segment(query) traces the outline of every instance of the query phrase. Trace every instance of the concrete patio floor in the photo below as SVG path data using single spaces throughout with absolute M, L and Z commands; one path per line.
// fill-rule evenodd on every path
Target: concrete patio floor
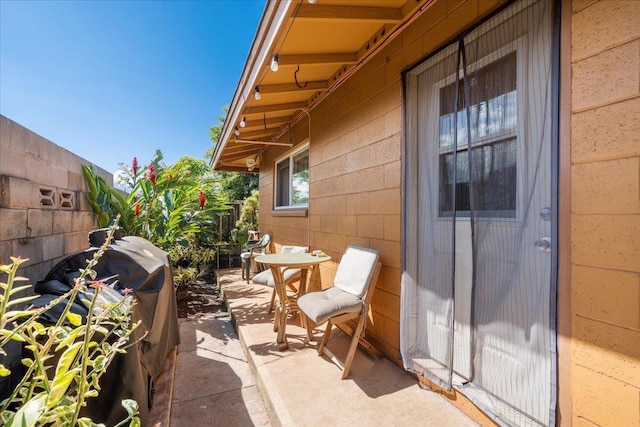
M 288 350 L 278 351 L 272 326 L 273 315 L 267 312 L 272 289 L 242 282 L 239 269 L 218 270 L 218 283 L 224 294 L 231 318 L 208 318 L 180 321 L 181 342 L 175 359 L 169 358 L 165 374 L 171 379 L 160 385 L 148 425 L 153 426 L 283 426 L 428 426 L 478 426 L 475 422 L 438 394 L 419 387 L 416 379 L 386 359 L 374 360 L 359 349 L 348 379 L 342 381 L 340 369 L 326 358 L 317 355 L 315 341 L 309 343 L 297 317 L 287 324 Z M 348 337 L 334 328 L 334 336 L 329 342 L 329 348 L 340 358 L 346 351 Z M 316 328 L 316 338 L 321 336 L 321 330 Z

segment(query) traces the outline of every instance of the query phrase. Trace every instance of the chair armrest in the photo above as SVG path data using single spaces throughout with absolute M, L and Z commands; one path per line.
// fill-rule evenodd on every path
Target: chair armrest
M 254 242 L 256 243 L 247 243 L 245 246 L 245 251 L 250 251 L 255 248 L 258 247 L 259 247 L 259 242 Z
M 249 253 L 250 251 L 252 257 L 254 256 L 261 255 L 263 254 L 262 250 L 264 249 L 261 247 L 254 247 L 250 249 L 249 248 Z

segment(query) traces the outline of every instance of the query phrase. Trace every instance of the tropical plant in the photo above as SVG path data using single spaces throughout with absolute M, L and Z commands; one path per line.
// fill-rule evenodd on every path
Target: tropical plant
M 258 230 L 259 208 L 259 194 L 258 190 L 253 190 L 250 196 L 245 199 L 241 213 L 240 218 L 236 223 L 236 230 L 234 233 L 236 236 L 236 240 L 243 245 L 244 247 L 248 240 L 248 230 Z
M 18 269 L 26 260 L 12 257 L 9 265 L 0 265 L 0 273 L 7 276 L 6 282 L 0 282 L 0 354 L 6 355 L 5 347 L 12 341 L 22 344 L 24 350 L 22 362 L 26 368 L 24 375 L 8 398 L 0 402 L 0 422 L 6 426 L 99 426 L 90 419 L 81 415 L 81 409 L 86 406 L 87 400 L 98 396 L 100 390 L 99 381 L 117 355 L 133 345 L 132 334 L 139 324 L 131 322 L 132 301 L 129 296 L 107 304 L 101 295 L 104 290 L 104 283 L 95 280 L 97 274 L 93 269 L 112 238 L 116 227 L 112 227 L 104 244 L 87 263 L 71 289 L 42 308 L 20 309 L 35 297 L 16 297 L 31 286 L 16 286 L 17 282 L 28 280 L 17 275 Z M 129 415 L 119 425 L 140 426 L 137 403 L 132 400 L 125 400 L 121 402 Z M 40 320 L 43 314 L 59 303 L 65 306 L 57 322 L 48 326 Z M 70 310 L 76 298 L 87 298 L 83 301 L 89 308 L 86 320 Z M 0 376 L 8 376 L 12 371 L 0 364 Z
M 211 159 L 215 151 L 215 148 L 220 137 L 223 125 L 229 110 L 229 105 L 227 105 L 222 108 L 224 115 L 217 117 L 218 123 L 210 128 L 209 135 L 211 142 L 212 140 L 213 145 L 205 151 L 204 155 L 206 159 Z
M 176 290 L 181 289 L 194 282 L 198 275 L 198 270 L 193 267 L 181 267 L 179 266 L 174 269 L 173 274 L 174 285 Z
M 175 267 L 173 272 L 175 289 L 183 287 L 192 282 L 207 271 L 207 266 L 211 264 L 216 257 L 216 250 L 212 247 L 204 247 L 199 243 L 197 235 L 189 235 L 186 240 L 186 244 L 173 245 L 168 252 L 172 263 Z
M 218 172 L 216 175 L 219 181 L 221 191 L 225 198 L 230 201 L 239 201 L 244 200 L 251 196 L 252 192 L 258 189 L 259 183 L 259 173 Z
M 259 185 L 259 173 L 253 173 L 223 172 L 219 172 L 215 174 L 220 184 L 220 189 L 227 201 L 240 201 L 250 197 L 253 190 L 257 190 Z M 209 134 L 212 145 L 205 153 L 205 158 L 210 159 L 213 155 L 220 138 L 222 130 L 229 108 L 228 105 L 223 108 L 224 115 L 217 117 L 218 123 L 210 128 Z
M 88 188 L 88 199 L 97 216 L 102 219 L 99 225 L 103 227 L 108 224 L 119 214 L 123 219 L 121 227 L 125 235 L 134 235 L 142 237 L 170 253 L 175 266 L 195 268 L 194 280 L 200 272 L 199 265 L 211 262 L 216 256 L 215 249 L 217 241 L 218 222 L 222 214 L 227 212 L 229 208 L 221 194 L 219 183 L 209 167 L 204 161 L 185 156 L 173 165 L 167 167 L 162 161 L 162 153 L 157 150 L 153 160 L 145 167 L 139 166 L 137 158 L 134 157 L 131 167 L 121 164 L 120 182 L 129 192 L 128 196 L 123 197 L 119 191 L 109 186 L 104 179 L 98 176 L 94 168 L 84 167 L 83 171 Z M 174 282 L 178 286 L 185 281 L 187 271 L 173 271 L 176 275 Z
M 121 183 L 132 185 L 126 198 L 121 195 L 119 191 L 109 186 L 104 179 L 98 176 L 94 167 L 83 166 L 83 171 L 88 188 L 87 198 L 99 220 L 99 226 L 103 227 L 111 223 L 117 214 L 121 216 L 121 227 L 125 235 L 136 235 L 147 239 L 163 249 L 168 249 L 175 244 L 186 244 L 189 236 L 197 235 L 199 244 L 204 245 L 213 244 L 218 213 L 226 212 L 228 207 L 219 195 L 219 187 L 208 166 L 202 161 L 185 156 L 173 166 L 167 166 L 160 162 L 162 154 L 158 151 L 150 164 L 145 167 L 139 167 L 135 157 L 132 168 L 121 164 L 124 173 L 120 175 Z
M 98 175 L 95 165 L 88 166 L 82 165 L 83 176 L 87 185 L 87 200 L 96 215 L 98 227 L 104 228 L 113 222 L 116 216 L 120 215 L 119 224 L 128 235 L 133 221 L 133 213 L 130 208 L 127 200 L 117 191 L 111 188 L 105 179 Z

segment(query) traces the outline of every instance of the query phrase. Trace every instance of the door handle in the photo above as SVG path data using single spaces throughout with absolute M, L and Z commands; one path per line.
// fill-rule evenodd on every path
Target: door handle
M 551 238 L 547 236 L 545 236 L 540 239 L 535 241 L 534 244 L 535 249 L 548 253 L 551 252 Z
M 547 207 L 545 207 L 541 209 L 540 213 L 540 217 L 545 221 L 551 221 L 552 217 L 552 213 L 551 208 Z

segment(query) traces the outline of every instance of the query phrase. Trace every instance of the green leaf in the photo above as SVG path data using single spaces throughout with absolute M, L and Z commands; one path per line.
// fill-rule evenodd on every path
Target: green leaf
M 84 418 L 79 418 L 77 421 L 77 425 L 81 427 L 92 427 L 97 425 L 95 424 L 94 424 L 92 420 L 86 417 L 82 417 Z
M 34 295 L 30 296 L 11 300 L 8 302 L 7 307 L 10 306 L 26 303 L 27 303 L 39 297 L 37 295 Z M 31 288 L 31 285 L 27 287 Z
M 137 414 L 138 410 L 138 405 L 136 401 L 132 399 L 123 399 L 121 403 L 122 405 L 130 416 Z
M 57 352 L 61 350 L 62 348 L 67 347 L 82 333 L 84 332 L 84 328 L 76 328 L 71 331 L 58 345 L 55 350 Z
M 2 364 L 0 364 L 0 377 L 6 377 L 10 375 L 11 373 L 12 372 L 8 369 Z
M 140 183 L 140 187 L 143 193 L 144 197 L 145 200 L 149 200 L 152 188 L 151 189 L 152 186 L 150 182 L 146 180 L 141 180 Z
M 7 425 L 7 427 L 19 427 L 35 425 L 41 413 L 44 411 L 46 402 L 47 394 L 42 392 L 32 398 L 16 412 L 14 416 Z
M 103 228 L 108 226 L 110 221 L 109 216 L 106 212 L 102 211 L 98 216 L 98 223 L 100 228 Z
M 103 326 L 99 324 L 92 327 L 92 330 L 94 333 L 98 333 L 106 336 L 107 335 L 110 333 L 109 329 L 108 329 Z
M 56 368 L 56 372 L 54 378 L 54 383 L 57 378 L 63 376 L 66 372 L 70 371 L 70 367 L 71 367 L 75 359 L 78 352 L 84 343 L 81 342 L 77 342 L 66 349 L 62 355 L 59 360 Z
M 10 295 L 12 295 L 24 290 L 33 288 L 32 285 L 25 285 L 23 286 L 15 287 L 11 290 Z M 14 278 L 14 283 L 17 279 L 18 278 Z
M 88 190 L 94 194 L 97 194 L 97 187 L 95 181 L 95 177 L 90 168 L 85 165 L 82 165 L 82 170 L 85 180 L 87 184 Z
M 97 390 L 90 390 L 86 392 L 85 392 L 84 396 L 88 398 L 93 397 L 98 397 L 99 394 Z
M 25 310 L 21 310 L 19 311 L 9 311 L 4 314 L 3 319 L 13 319 L 23 317 L 28 317 L 33 315 L 35 313 L 32 311 Z
M 55 407 L 48 411 L 50 417 L 53 417 L 52 423 L 58 420 L 62 420 L 73 415 L 75 411 L 74 409 L 74 405 L 64 402 L 68 399 L 64 399 Z M 43 421 L 41 418 L 39 421 Z
M 74 326 L 80 326 L 82 323 L 82 318 L 79 314 L 73 313 L 69 311 L 70 312 L 67 312 L 66 316 L 70 323 Z
M 51 385 L 51 389 L 47 401 L 47 407 L 54 407 L 66 393 L 68 388 L 71 383 L 76 377 L 80 372 L 80 368 L 76 368 L 68 371 L 57 370 L 56 375 Z
M 48 332 L 50 328 L 46 327 L 39 322 L 35 321 L 32 324 L 35 331 L 37 331 L 39 335 L 40 334 L 46 333 Z
M 96 357 L 94 361 L 93 362 L 94 368 L 97 370 L 102 370 L 106 369 L 108 360 L 106 356 L 101 355 L 97 357 Z

